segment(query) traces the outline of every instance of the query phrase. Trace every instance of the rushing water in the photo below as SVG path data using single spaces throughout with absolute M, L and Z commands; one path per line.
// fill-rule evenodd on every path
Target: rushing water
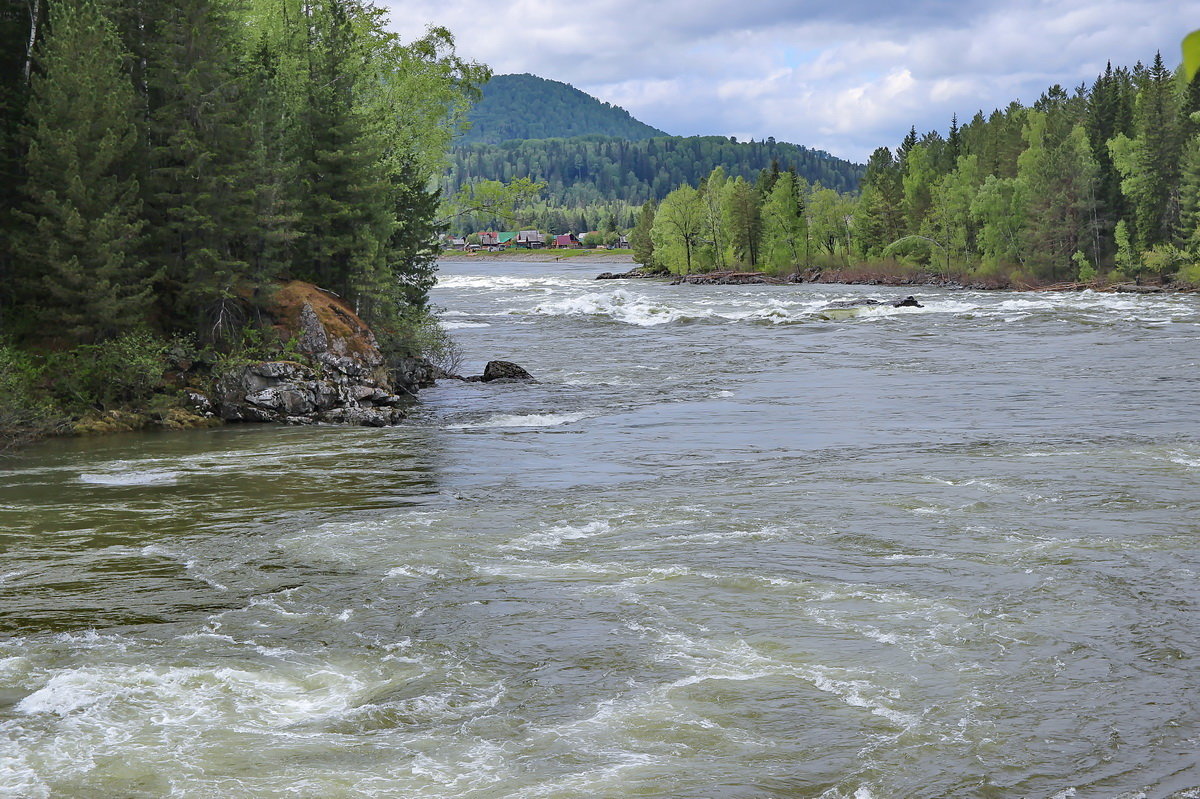
M 898 297 L 907 291 L 829 286 L 673 287 L 650 281 L 592 282 L 595 266 L 447 263 L 435 297 L 474 371 L 493 356 L 519 362 L 540 378 L 537 384 L 444 384 L 422 394 L 409 424 L 393 429 L 230 427 L 214 431 L 49 442 L 5 463 L 0 472 L 0 795 L 18 797 L 709 797 L 1152 797 L 1200 795 L 1200 550 L 1200 297 L 922 291 L 923 309 L 878 308 L 850 321 L 825 322 L 814 311 L 847 296 Z

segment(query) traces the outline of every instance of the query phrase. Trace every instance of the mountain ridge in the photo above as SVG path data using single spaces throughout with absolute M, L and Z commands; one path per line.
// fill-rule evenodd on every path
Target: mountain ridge
M 470 128 L 455 141 L 455 145 L 494 144 L 515 140 L 566 138 L 588 135 L 597 135 L 634 141 L 671 135 L 634 118 L 626 109 L 598 99 L 567 83 L 526 73 L 494 76 L 482 89 L 482 97 L 469 114 Z

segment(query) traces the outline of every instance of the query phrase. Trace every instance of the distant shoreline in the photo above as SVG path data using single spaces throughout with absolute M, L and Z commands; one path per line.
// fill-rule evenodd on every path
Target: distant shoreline
M 623 264 L 634 264 L 633 256 L 628 253 L 617 253 L 601 250 L 525 250 L 511 251 L 499 252 L 477 252 L 473 253 L 453 252 L 444 252 L 437 257 L 440 262 L 484 262 L 494 261 L 550 263 Z

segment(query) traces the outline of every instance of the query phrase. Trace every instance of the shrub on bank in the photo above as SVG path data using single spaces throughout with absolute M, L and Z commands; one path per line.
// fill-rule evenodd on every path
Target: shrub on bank
M 97 344 L 80 346 L 45 356 L 44 372 L 52 396 L 64 410 L 77 414 L 94 409 L 103 411 L 121 407 L 145 405 L 162 381 L 167 365 L 168 342 L 147 332 L 134 332 Z
M 0 452 L 8 447 L 44 433 L 52 427 L 58 414 L 54 405 L 39 387 L 43 372 L 35 358 L 6 342 L 0 340 Z

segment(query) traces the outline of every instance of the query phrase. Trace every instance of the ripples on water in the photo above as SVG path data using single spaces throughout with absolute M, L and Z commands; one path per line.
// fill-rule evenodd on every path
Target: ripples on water
M 446 384 L 423 394 L 410 424 L 390 430 L 253 428 L 52 442 L 5 464 L 0 496 L 0 795 L 19 797 L 938 797 L 1192 796 L 1200 778 L 1197 762 L 1197 598 L 1200 439 L 1196 436 L 1200 302 L 1194 297 L 924 292 L 922 309 L 876 308 L 849 322 L 825 322 L 816 312 L 831 300 L 908 292 L 837 287 L 705 287 L 590 281 L 592 269 L 546 264 L 449 264 L 435 298 L 476 369 L 492 356 L 515 360 L 539 376 L 537 385 Z

